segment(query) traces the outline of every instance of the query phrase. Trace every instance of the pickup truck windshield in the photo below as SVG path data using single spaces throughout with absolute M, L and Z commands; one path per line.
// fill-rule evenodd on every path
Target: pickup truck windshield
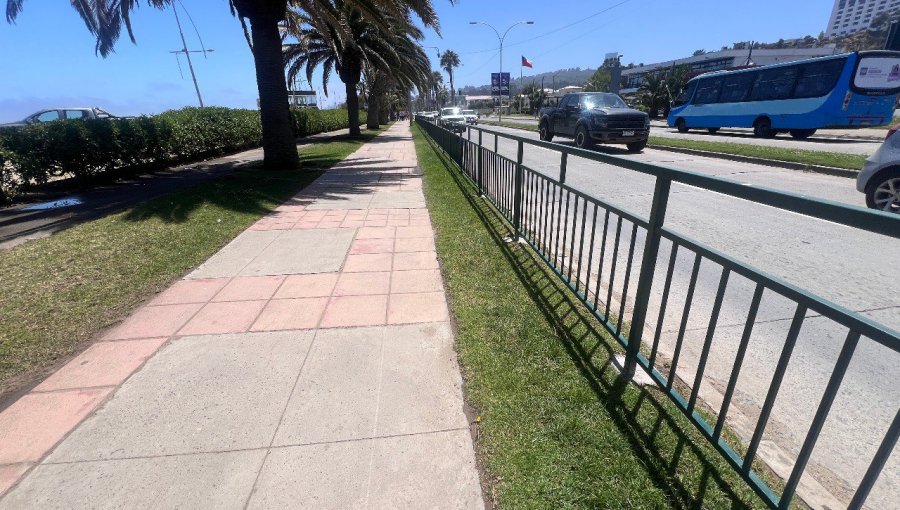
M 598 93 L 594 94 L 587 94 L 582 97 L 582 107 L 587 109 L 602 108 L 627 108 L 627 106 L 623 100 L 618 96 L 614 94 L 604 93 Z
M 460 115 L 460 109 L 458 108 L 446 108 L 442 109 L 441 115 L 445 116 L 452 115 Z

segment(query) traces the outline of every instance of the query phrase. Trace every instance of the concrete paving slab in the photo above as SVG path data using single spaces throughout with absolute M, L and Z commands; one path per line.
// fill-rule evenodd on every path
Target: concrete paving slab
M 17 482 L 20 477 L 24 474 L 31 465 L 32 464 L 22 463 L 20 464 L 13 464 L 2 466 L 0 466 L 0 496 Z
M 256 258 L 240 271 L 240 276 L 248 276 L 323 273 L 338 271 L 349 250 L 355 234 L 355 229 L 323 229 L 321 230 L 299 230 L 285 231 L 264 249 Z
M 239 235 L 227 245 L 186 277 L 189 279 L 234 277 L 255 258 L 272 242 L 283 233 L 278 230 L 259 231 L 249 230 Z
M 265 455 L 265 450 L 248 451 L 75 463 L 40 465 L 0 502 L 0 509 L 40 508 L 45 510 L 79 508 L 106 509 L 137 508 L 196 508 L 243 509 Z
M 268 447 L 312 340 L 312 333 L 308 331 L 185 337 L 170 343 L 124 384 L 107 404 L 79 427 L 48 457 L 49 463 L 179 454 Z
M 341 194 L 330 194 L 326 197 L 317 199 L 306 208 L 310 210 L 357 209 L 364 209 L 368 208 L 372 199 L 372 195 L 367 193 L 361 194 L 353 194 L 349 193 Z
M 374 447 L 372 441 L 350 441 L 344 442 L 273 449 L 266 460 L 248 507 L 252 509 L 285 508 L 335 509 L 340 508 L 366 508 L 366 495 L 368 475 Z
M 115 342 L 100 342 L 93 345 L 45 380 L 33 390 L 36 392 L 54 391 L 66 389 L 112 386 L 120 384 L 167 340 L 165 337 L 155 339 L 119 341 Z
M 418 191 L 378 191 L 372 197 L 370 207 L 375 208 L 425 208 L 425 202 L 423 194 Z
M 484 508 L 475 462 L 471 436 L 468 430 L 456 430 L 444 432 L 378 439 L 374 441 L 375 451 L 369 487 L 368 508 L 430 508 L 453 509 L 480 509 Z

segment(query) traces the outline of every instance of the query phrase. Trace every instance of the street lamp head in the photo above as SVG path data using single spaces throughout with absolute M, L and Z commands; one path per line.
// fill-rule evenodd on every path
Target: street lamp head
M 534 21 L 525 21 L 525 24 L 532 25 L 534 24 Z

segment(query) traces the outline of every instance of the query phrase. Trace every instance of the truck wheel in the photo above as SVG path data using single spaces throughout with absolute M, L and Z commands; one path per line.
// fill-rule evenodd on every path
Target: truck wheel
M 791 137 L 795 139 L 806 139 L 813 135 L 816 131 L 816 129 L 793 129 L 789 131 Z
M 546 121 L 540 123 L 539 130 L 539 136 L 540 140 L 550 142 L 553 138 L 553 133 L 549 129 L 548 123 Z
M 680 133 L 687 133 L 689 130 L 684 119 L 680 118 L 676 120 L 675 126 Z
M 582 125 L 577 128 L 575 135 L 575 146 L 579 148 L 586 149 L 590 149 L 594 145 L 586 128 Z
M 634 142 L 626 144 L 628 151 L 632 153 L 638 153 L 642 151 L 647 145 L 647 141 Z
M 772 138 L 777 135 L 777 131 L 772 129 L 771 122 L 767 117 L 763 117 L 756 120 L 753 125 L 754 131 L 754 136 L 762 138 Z

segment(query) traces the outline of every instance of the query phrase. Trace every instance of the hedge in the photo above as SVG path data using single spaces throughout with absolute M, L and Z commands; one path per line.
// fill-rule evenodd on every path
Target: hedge
M 14 129 L 0 129 L 0 202 L 10 200 L 24 187 L 48 182 L 53 177 L 62 176 L 71 177 L 83 182 L 101 174 L 115 170 L 137 170 L 193 161 L 261 145 L 261 125 L 258 111 L 215 107 L 169 110 L 154 116 L 143 116 L 131 119 L 66 120 Z M 347 110 L 293 110 L 293 123 L 296 136 L 304 136 L 348 127 Z M 365 122 L 365 114 L 361 111 L 361 122 Z

